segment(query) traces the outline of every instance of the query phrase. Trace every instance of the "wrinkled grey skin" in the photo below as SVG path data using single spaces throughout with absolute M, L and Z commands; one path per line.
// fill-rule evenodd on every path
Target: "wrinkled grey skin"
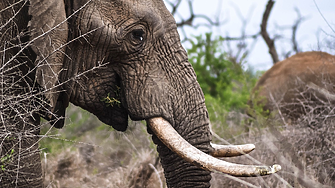
M 28 101 L 38 101 L 42 99 L 47 103 L 37 103 L 34 111 L 24 118 L 19 117 L 15 120 L 29 125 L 20 129 L 14 126 L 13 135 L 17 135 L 23 132 L 28 132 L 33 135 L 38 135 L 38 115 L 50 121 L 54 126 L 59 128 L 63 126 L 63 120 L 57 118 L 64 116 L 66 108 L 70 102 L 87 110 L 94 114 L 103 122 L 112 126 L 117 130 L 122 131 L 127 130 L 128 116 L 133 120 L 141 120 L 160 116 L 168 120 L 181 136 L 190 143 L 208 154 L 211 137 L 208 125 L 208 114 L 204 102 L 204 97 L 196 78 L 195 73 L 188 60 L 187 54 L 181 45 L 174 19 L 166 8 L 162 0 L 96 0 L 60 1 L 51 0 L 45 1 L 30 0 L 19 3 L 0 13 L 4 23 L 11 22 L 7 26 L 2 28 L 1 32 L 9 31 L 1 40 L 3 50 L 5 40 L 13 38 L 12 44 L 31 42 L 21 53 L 27 56 L 5 65 L 10 68 L 24 61 L 25 65 L 14 70 L 22 72 L 26 69 L 30 74 L 24 78 L 30 82 L 20 82 L 18 91 L 21 95 L 27 92 L 24 88 L 30 88 L 29 92 L 43 91 L 43 95 L 37 95 Z M 153 135 L 153 139 L 156 144 L 164 171 L 168 187 L 210 187 L 210 173 L 186 162 L 172 152 Z M 26 173 L 14 173 L 17 177 L 11 175 L 7 183 L 21 187 L 38 187 L 42 185 L 40 162 L 38 153 L 20 161 L 21 164 L 34 162 L 34 168 L 25 168 L 20 171 Z M 109 96 L 120 100 L 121 104 L 108 106 L 101 100 Z M 22 48 L 18 47 L 7 51 L 5 61 L 9 59 Z M 33 141 L 28 139 L 22 148 L 28 148 L 39 139 L 35 136 Z M 0 2 L 0 8 L 4 9 L 14 2 Z M 10 16 L 18 12 L 15 19 L 10 21 Z M 21 100 L 23 106 L 27 104 L 27 100 Z M 25 110 L 17 110 L 17 115 Z M 6 141 L 7 145 L 11 146 L 12 142 Z M 19 183 L 15 182 L 18 176 Z M 7 124 L 16 124 L 12 122 Z

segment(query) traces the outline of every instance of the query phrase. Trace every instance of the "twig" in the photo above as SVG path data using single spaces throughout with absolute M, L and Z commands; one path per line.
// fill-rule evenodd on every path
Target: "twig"
M 320 10 L 315 0 L 313 0 L 314 3 L 318 11 L 328 26 L 332 31 L 334 34 L 335 32 L 335 31 L 324 16 Z
M 163 184 L 159 173 L 155 166 L 150 163 L 149 162 L 149 166 L 155 171 L 155 173 L 157 176 L 160 183 L 160 188 L 163 188 Z

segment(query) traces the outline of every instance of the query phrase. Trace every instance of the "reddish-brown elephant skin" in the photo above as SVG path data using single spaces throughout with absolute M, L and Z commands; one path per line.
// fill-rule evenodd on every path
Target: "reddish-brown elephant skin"
M 263 74 L 256 85 L 253 90 L 252 100 L 248 101 L 251 107 L 255 104 L 264 105 L 263 108 L 264 112 L 268 112 L 279 111 L 286 119 L 297 120 L 301 115 L 305 114 L 307 105 L 320 101 L 334 103 L 335 101 L 335 90 L 334 86 L 335 82 L 335 56 L 329 54 L 324 52 L 316 51 L 311 52 L 305 52 L 299 53 L 277 63 L 271 68 Z

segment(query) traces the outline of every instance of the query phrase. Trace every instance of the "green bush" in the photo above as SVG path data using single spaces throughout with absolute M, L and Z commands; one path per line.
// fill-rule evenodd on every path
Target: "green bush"
M 211 32 L 206 34 L 195 37 L 191 42 L 192 47 L 188 49 L 189 59 L 197 75 L 197 79 L 206 97 L 209 101 L 213 101 L 213 99 L 209 99 L 210 96 L 218 100 L 214 102 L 219 102 L 225 110 L 237 109 L 244 108 L 249 98 L 251 88 L 255 85 L 257 78 L 253 71 L 249 69 L 245 70 L 244 67 L 245 62 L 232 62 L 228 60 L 229 58 L 227 54 L 223 50 L 223 46 L 224 38 L 221 37 L 213 38 Z
M 250 97 L 250 93 L 258 78 L 258 74 L 254 73 L 251 68 L 245 69 L 245 63 L 243 59 L 242 62 L 235 62 L 229 61 L 229 57 L 227 53 L 224 52 L 223 47 L 224 38 L 221 37 L 213 38 L 211 32 L 204 35 L 197 36 L 191 41 L 191 46 L 188 50 L 189 60 L 193 67 L 196 73 L 198 81 L 204 93 L 206 101 L 206 104 L 212 124 L 212 128 L 219 133 L 224 133 L 228 135 L 241 133 L 244 129 L 236 130 L 238 132 L 228 133 L 229 126 L 232 122 L 228 122 L 230 117 L 229 112 L 245 112 L 247 108 L 247 103 Z M 238 118 L 239 122 L 232 123 L 240 125 L 244 123 L 242 118 Z M 232 118 L 234 122 L 237 118 Z

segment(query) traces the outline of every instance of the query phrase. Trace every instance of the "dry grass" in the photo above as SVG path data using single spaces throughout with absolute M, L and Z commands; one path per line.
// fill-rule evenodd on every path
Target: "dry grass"
M 150 135 L 146 133 L 146 126 L 140 122 L 133 122 L 125 133 L 114 131 L 108 125 L 102 125 L 95 117 L 91 115 L 87 118 L 87 113 L 71 106 L 69 117 L 75 112 L 81 118 L 86 117 L 87 119 L 82 125 L 87 128 L 66 126 L 65 128 L 56 132 L 60 135 L 56 138 L 44 138 L 52 140 L 41 145 L 43 146 L 59 148 L 58 144 L 53 145 L 52 142 L 57 142 L 59 138 L 69 145 L 63 144 L 64 149 L 53 149 L 51 153 L 47 153 L 43 151 L 51 151 L 46 149 L 42 150 L 42 165 L 44 170 L 45 181 L 44 182 L 46 187 L 54 188 L 97 187 L 124 188 L 136 188 L 143 187 L 152 188 L 163 187 L 165 183 L 163 171 L 158 160 L 154 144 L 151 141 Z M 88 128 L 90 124 L 94 128 Z M 85 129 L 87 131 L 77 131 L 79 130 Z M 67 138 L 61 137 L 64 134 Z M 48 134 L 52 135 L 53 131 Z M 78 133 L 79 137 L 75 137 Z
M 300 106 L 295 105 L 295 108 L 302 108 L 306 114 L 301 116 L 298 120 L 293 122 L 282 116 L 282 113 L 273 113 L 277 114 L 267 119 L 258 116 L 252 123 L 248 125 L 248 131 L 235 136 L 228 140 L 223 140 L 226 133 L 220 132 L 220 136 L 213 135 L 215 140 L 224 144 L 230 142 L 234 144 L 247 143 L 254 143 L 257 149 L 251 153 L 250 156 L 243 156 L 228 160 L 234 162 L 246 164 L 264 164 L 271 165 L 275 163 L 282 165 L 282 170 L 277 174 L 265 177 L 249 178 L 239 178 L 239 181 L 220 174 L 213 174 L 212 187 L 268 187 L 272 188 L 291 187 L 311 188 L 320 187 L 333 187 L 335 183 L 335 128 L 334 109 L 331 101 L 319 100 L 310 100 L 310 98 L 305 98 L 300 100 Z M 241 121 L 235 121 L 235 127 L 243 127 L 247 125 Z M 277 105 L 289 106 L 288 104 L 279 104 Z M 247 182 L 239 182 L 241 180 Z M 285 122 L 291 122 L 290 124 Z M 217 125 L 212 127 L 218 127 Z
M 257 187 L 281 188 L 284 187 L 308 187 L 312 188 L 319 187 L 331 187 L 335 184 L 334 173 L 335 162 L 333 150 L 335 141 L 334 132 L 334 127 L 329 130 L 330 127 L 326 127 L 316 131 L 301 125 L 293 125 L 288 127 L 282 126 L 263 129 L 260 131 L 250 132 L 249 136 L 240 136 L 245 143 L 254 143 L 257 149 L 251 153 L 250 156 L 243 156 L 232 159 L 227 159 L 228 161 L 247 164 L 268 164 L 266 165 L 279 164 L 282 166 L 282 170 L 277 174 L 265 177 L 249 178 L 238 178 Z M 213 174 L 212 187 L 221 187 L 225 184 L 225 187 L 249 187 L 245 183 L 230 179 L 223 175 L 215 173 Z M 329 131 L 326 140 L 322 135 L 324 136 L 325 130 Z
M 144 150 L 141 152 L 141 156 L 128 158 L 132 158 L 123 165 L 116 165 L 114 161 L 119 159 L 119 157 L 111 156 L 94 156 L 95 155 L 99 155 L 99 151 L 94 151 L 92 156 L 97 158 L 89 162 L 85 158 L 85 154 L 81 153 L 79 150 L 72 151 L 67 150 L 58 156 L 48 158 L 44 160 L 45 178 L 45 183 L 46 187 L 59 188 L 59 187 L 63 188 L 70 187 L 68 188 L 79 187 L 108 187 L 112 188 L 117 187 L 123 188 L 130 187 L 134 188 L 139 187 L 155 188 L 160 186 L 160 179 L 163 175 L 160 167 L 154 167 L 158 171 L 157 175 L 153 169 L 155 162 L 155 158 L 151 155 L 150 151 Z

